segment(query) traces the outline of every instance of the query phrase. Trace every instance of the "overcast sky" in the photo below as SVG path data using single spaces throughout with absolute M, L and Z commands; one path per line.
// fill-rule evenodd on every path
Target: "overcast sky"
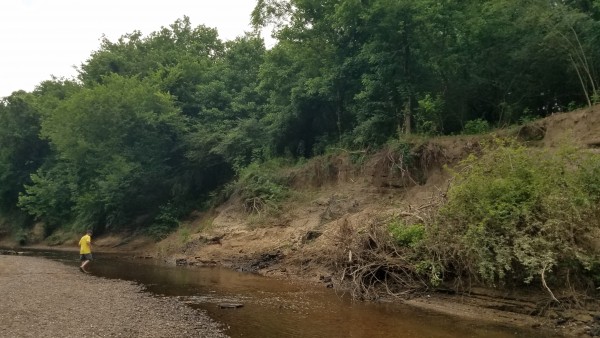
M 32 91 L 41 81 L 49 79 L 51 75 L 70 78 L 76 75 L 75 66 L 80 66 L 99 45 L 103 33 L 113 42 L 124 34 L 139 30 L 146 35 L 172 23 L 185 15 L 189 16 L 193 27 L 201 24 L 218 29 L 221 40 L 230 40 L 250 30 L 250 14 L 257 0 L 74 0 L 0 0 L 0 98 L 10 95 L 13 91 L 20 90 Z

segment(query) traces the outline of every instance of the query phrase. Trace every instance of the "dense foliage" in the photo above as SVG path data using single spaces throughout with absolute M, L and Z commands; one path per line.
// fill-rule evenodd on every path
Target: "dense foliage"
M 394 235 L 401 240 L 411 239 L 411 246 L 415 248 L 418 264 L 428 266 L 429 279 L 439 282 L 449 276 L 473 278 L 488 285 L 529 283 L 535 280 L 562 286 L 577 284 L 584 287 L 600 283 L 600 251 L 596 242 L 600 232 L 600 195 L 597 189 L 600 185 L 600 157 L 590 152 L 566 148 L 556 151 L 530 149 L 508 143 L 501 142 L 485 148 L 480 156 L 473 155 L 462 162 L 439 213 L 428 225 L 395 226 Z M 424 231 L 414 244 L 409 231 L 416 226 Z
M 129 225 L 167 230 L 190 208 L 196 207 L 248 165 L 280 156 L 312 157 L 335 145 L 350 148 L 374 147 L 407 133 L 439 134 L 483 132 L 488 128 L 548 114 L 560 110 L 599 102 L 600 1 L 534 1 L 328 0 L 259 0 L 251 17 L 257 29 L 273 24 L 277 44 L 268 51 L 259 35 L 250 33 L 228 42 L 220 41 L 217 30 L 200 25 L 194 28 L 186 17 L 147 35 L 134 31 L 113 42 L 105 39 L 80 67 L 78 80 L 51 79 L 42 83 L 31 93 L 18 91 L 0 101 L 0 213 L 25 213 L 45 223 L 50 233 L 56 226 L 90 227 L 100 231 Z M 276 181 L 265 192 L 254 189 L 267 177 L 246 175 L 248 197 L 266 201 L 285 195 Z M 491 278 L 502 272 L 496 263 L 482 269 Z

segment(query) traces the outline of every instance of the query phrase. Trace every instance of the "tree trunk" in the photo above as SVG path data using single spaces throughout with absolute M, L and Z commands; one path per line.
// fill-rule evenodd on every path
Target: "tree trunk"
M 411 97 L 410 94 L 405 104 L 404 111 L 404 133 L 407 135 L 411 134 L 411 119 L 412 121 L 411 112 Z

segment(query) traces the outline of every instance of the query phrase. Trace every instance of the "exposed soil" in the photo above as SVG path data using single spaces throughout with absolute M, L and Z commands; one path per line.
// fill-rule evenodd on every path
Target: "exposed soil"
M 444 165 L 451 165 L 479 148 L 479 138 L 469 136 L 440 137 L 429 141 L 416 150 L 422 153 L 420 166 L 423 176 L 410 177 L 389 169 L 398 164 L 391 154 L 384 152 L 368 158 L 361 158 L 360 152 L 314 162 L 313 167 L 289 172 L 289 181 L 299 191 L 277 213 L 248 214 L 240 200 L 232 199 L 211 212 L 193 215 L 179 230 L 164 240 L 156 244 L 142 238 L 113 235 L 95 239 L 95 245 L 103 250 L 134 251 L 140 256 L 160 257 L 170 264 L 187 265 L 221 265 L 242 271 L 254 272 L 277 278 L 298 279 L 323 287 L 342 288 L 346 286 L 330 264 L 331 255 L 348 254 L 340 249 L 339 243 L 361 233 L 376 219 L 392 215 L 409 214 L 427 205 L 437 194 L 446 191 L 450 175 L 443 169 Z M 435 293 L 415 295 L 410 299 L 397 300 L 463 317 L 520 326 L 541 326 L 559 331 L 567 335 L 584 336 L 600 332 L 600 314 L 597 304 L 591 308 L 554 308 L 547 306 L 547 296 L 541 286 L 517 293 L 503 293 L 497 290 L 481 290 L 458 294 Z M 553 147 L 565 140 L 594 152 L 600 151 L 600 105 L 590 109 L 555 115 L 519 128 L 498 133 L 513 135 L 530 146 Z M 358 169 L 351 161 L 364 161 Z M 73 238 L 72 245 L 76 246 L 77 238 Z M 77 276 L 86 280 L 89 276 Z
M 92 276 L 57 262 L 35 257 L 0 255 L 0 319 L 0 335 L 4 337 L 226 337 L 220 330 L 217 324 L 204 314 L 185 305 L 171 298 L 155 298 L 142 291 L 140 286 L 121 280 L 112 280 Z

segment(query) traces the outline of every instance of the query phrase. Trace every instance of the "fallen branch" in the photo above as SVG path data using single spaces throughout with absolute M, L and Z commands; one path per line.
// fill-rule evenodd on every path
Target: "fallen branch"
M 414 217 L 418 219 L 423 222 L 425 222 L 425 220 L 420 216 L 414 213 L 406 212 L 400 212 L 399 211 L 398 216 L 403 216 Z

